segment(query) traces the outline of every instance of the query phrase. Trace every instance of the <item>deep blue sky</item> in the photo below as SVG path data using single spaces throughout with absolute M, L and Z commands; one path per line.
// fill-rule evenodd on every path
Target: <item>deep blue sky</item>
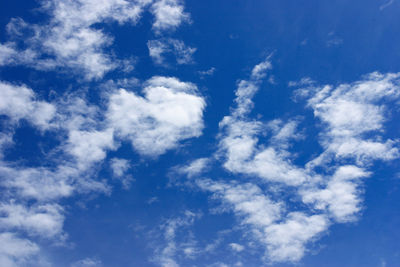
M 147 1 L 137 22 L 116 22 L 120 9 L 98 13 L 96 21 L 77 23 L 75 29 L 62 35 L 67 23 L 55 13 L 63 0 L 39 1 L 4 1 L 0 2 L 0 66 L 0 118 L 2 134 L 13 139 L 0 144 L 0 189 L 2 193 L 0 215 L 1 246 L 15 246 L 4 237 L 12 235 L 20 254 L 0 248 L 0 265 L 9 266 L 338 266 L 399 266 L 400 212 L 399 125 L 400 63 L 400 0 L 358 1 L 293 0 L 271 1 L 174 1 Z M 262 196 L 286 205 L 279 218 L 271 224 L 284 224 L 292 212 L 302 212 L 306 216 L 321 215 L 327 223 L 323 230 L 301 241 L 296 238 L 306 231 L 301 229 L 288 244 L 299 242 L 302 253 L 289 252 L 289 256 L 281 258 L 273 254 L 285 248 L 272 249 L 270 226 L 249 221 L 253 213 L 268 213 L 269 207 L 242 211 L 240 203 L 228 199 L 225 193 L 200 186 L 204 181 L 227 186 L 250 184 L 259 188 Z M 174 124 L 183 110 L 171 113 L 172 126 L 161 121 L 151 106 L 140 102 L 147 97 L 143 88 L 159 88 L 151 79 L 158 76 L 171 77 L 187 83 L 181 93 L 197 100 L 182 108 L 199 112 L 183 130 Z M 327 187 L 337 169 L 349 164 L 369 173 L 367 177 L 348 182 L 357 189 L 348 193 L 358 200 L 350 215 L 339 218 L 332 208 L 338 196 L 313 203 L 303 201 L 302 189 L 318 190 Z M 64 181 L 74 189 L 72 193 L 44 199 L 21 193 L 17 176 L 29 167 L 40 173 L 27 182 L 26 187 L 38 185 L 41 176 L 45 184 L 61 178 L 61 173 L 48 174 L 61 166 L 68 166 L 79 171 Z M 282 162 L 288 162 L 312 180 L 293 185 L 275 179 L 266 162 L 255 165 L 255 156 L 269 148 L 276 150 Z M 28 212 L 17 219 L 4 209 L 5 205 L 24 207 L 34 213 L 47 205 L 60 206 L 56 213 L 63 218 L 54 223 L 62 227 L 49 237 L 39 231 L 49 232 L 43 217 L 30 221 Z M 232 168 L 226 167 L 232 146 L 223 143 L 234 135 L 232 129 L 241 122 L 248 122 L 237 136 L 246 136 L 258 142 L 251 148 L 253 156 L 235 162 Z M 99 47 L 79 46 L 65 57 L 60 56 L 67 47 L 66 42 L 81 28 L 100 31 L 111 39 Z M 144 152 L 140 148 L 141 137 L 152 138 L 147 126 L 176 141 L 159 153 Z M 72 139 L 72 132 L 102 132 L 112 131 L 111 141 L 100 147 L 104 155 L 90 161 L 95 152 L 84 146 L 98 137 Z M 241 79 L 257 87 L 254 97 L 246 97 L 255 103 L 243 117 L 234 115 L 240 100 L 235 100 Z M 110 59 L 106 66 L 115 64 L 116 68 L 108 70 L 94 78 L 88 76 L 98 64 L 83 67 L 81 59 L 94 51 Z M 120 93 L 119 88 L 125 88 L 129 94 L 142 100 L 127 103 L 118 123 L 110 116 L 112 99 Z M 177 26 L 164 21 L 165 28 L 155 27 L 157 3 L 166 11 L 169 6 L 180 7 Z M 42 127 L 37 122 L 35 109 L 40 101 L 50 103 L 58 112 Z M 270 121 L 281 119 L 278 128 L 291 121 L 296 121 L 296 126 L 286 139 L 275 138 Z M 164 58 L 161 64 L 149 52 L 149 39 L 164 44 Z M 361 141 L 345 155 L 329 146 L 351 139 Z M 384 97 L 373 91 L 386 80 L 365 75 L 378 71 L 391 82 Z M 82 111 L 83 124 L 73 129 L 72 120 L 82 103 L 92 107 L 96 112 Z M 36 95 L 21 106 L 13 105 L 22 94 L 18 89 L 22 84 Z M 6 32 L 14 18 L 22 18 L 26 25 L 19 34 Z M 332 157 L 313 169 L 307 169 L 306 164 L 324 152 Z M 363 141 L 388 145 L 382 150 L 371 152 L 360 148 Z M 315 105 L 310 102 L 326 84 L 332 85 L 331 92 Z M 196 172 L 185 171 L 185 166 L 205 157 L 207 162 Z M 118 177 L 112 166 L 115 158 L 126 160 L 125 170 Z M 360 112 L 353 106 L 341 113 L 335 107 L 342 101 L 349 101 L 351 105 L 366 105 Z M 266 76 L 255 77 L 253 67 L 263 62 L 272 65 L 262 70 Z M 367 101 L 355 92 L 358 83 L 369 87 Z M 91 180 L 107 185 L 107 190 L 82 185 Z M 254 135 L 245 133 L 252 122 L 262 126 Z M 95 12 L 95 1 L 74 0 L 73 3 L 88 3 L 88 12 Z M 38 55 L 28 60 L 17 56 L 30 49 Z M 295 98 L 298 88 L 308 88 L 308 96 Z M 142 115 L 140 122 L 122 121 L 133 114 Z M 147 151 L 162 145 L 153 140 L 143 148 Z M 45 45 L 50 41 L 60 43 L 61 51 Z M 133 69 L 121 72 L 125 59 Z M 161 85 L 176 93 L 175 88 L 163 80 Z M 372 121 L 380 125 L 372 128 L 360 129 Z M 44 68 L 44 59 L 53 60 L 53 66 Z M 231 116 L 228 125 L 220 124 L 224 116 Z M 72 109 L 74 96 L 83 100 Z M 190 53 L 185 62 L 177 61 L 185 53 Z M 168 235 L 168 227 L 175 227 L 175 234 Z M 76 152 L 75 147 L 81 141 L 84 148 Z M 374 106 L 384 118 L 373 115 Z M 132 123 L 127 134 L 120 130 Z M 47 10 L 43 5 L 47 2 L 55 4 Z M 255 166 L 266 167 L 265 172 L 255 170 Z M 195 104 L 203 101 L 205 106 L 196 109 Z M 316 203 L 326 203 L 326 208 L 318 208 Z M 301 84 L 303 77 L 314 82 Z M 166 103 L 172 108 L 183 103 Z M 119 180 L 131 182 L 125 188 Z M 3 48 L 7 46 L 15 50 L 15 54 Z M 322 181 L 315 182 L 313 177 L 321 177 Z M 162 103 L 168 96 L 161 94 Z M 122 79 L 132 79 L 129 85 Z M 347 130 L 354 132 L 342 137 Z M 26 252 L 26 247 L 37 248 Z M 10 97 L 13 89 L 17 96 Z M 6 92 L 7 84 L 13 88 Z M 362 119 L 352 123 L 354 117 Z M 187 48 L 195 48 L 191 54 Z M 335 90 L 347 86 L 344 91 Z

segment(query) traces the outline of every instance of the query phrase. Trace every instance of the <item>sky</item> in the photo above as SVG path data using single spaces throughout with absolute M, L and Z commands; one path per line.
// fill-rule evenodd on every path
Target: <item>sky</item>
M 0 8 L 0 266 L 76 267 L 99 266 L 175 267 L 180 266 L 240 267 L 265 266 L 366 266 L 387 267 L 400 265 L 399 231 L 400 171 L 400 0 L 331 1 L 321 0 L 242 1 L 146 0 L 2 0 Z

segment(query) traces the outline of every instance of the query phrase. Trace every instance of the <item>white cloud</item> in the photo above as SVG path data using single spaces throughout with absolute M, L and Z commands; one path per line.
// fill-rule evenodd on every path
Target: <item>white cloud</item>
M 34 243 L 26 239 L 22 239 L 11 233 L 6 232 L 4 233 L 0 233 L 0 265 L 6 267 L 14 267 L 21 266 L 21 264 L 26 263 L 28 259 L 32 256 L 36 255 L 39 251 L 39 247 Z
M 272 261 L 299 261 L 303 256 L 306 249 L 305 244 L 317 237 L 318 235 L 327 230 L 330 221 L 323 215 L 316 215 L 308 216 L 300 212 L 292 212 L 287 215 L 287 219 L 282 223 L 278 224 L 274 224 L 266 228 L 264 233 L 268 251 L 269 257 Z
M 211 67 L 210 69 L 202 71 L 198 71 L 198 73 L 200 76 L 200 77 L 204 78 L 206 76 L 211 76 L 215 73 L 216 69 L 215 67 Z
M 329 214 L 338 222 L 345 222 L 354 220 L 356 214 L 360 211 L 361 207 L 360 191 L 359 186 L 361 182 L 360 178 L 368 177 L 371 174 L 358 167 L 357 166 L 348 166 L 340 166 L 329 180 L 323 189 L 313 188 L 306 188 L 301 190 L 300 193 L 303 199 L 303 202 L 307 204 L 312 203 L 316 209 L 324 210 L 328 210 Z
M 193 63 L 193 55 L 197 49 L 195 48 L 190 47 L 186 46 L 184 42 L 179 40 L 174 39 L 170 39 L 170 42 L 173 48 L 174 53 L 178 64 L 188 64 Z
M 56 110 L 55 106 L 49 103 L 42 101 L 36 100 L 36 96 L 32 89 L 28 88 L 25 86 L 12 85 L 12 84 L 4 82 L 0 82 L 0 114 L 8 116 L 11 120 L 17 122 L 21 119 L 25 119 L 29 121 L 36 126 L 45 129 L 51 127 L 50 122 L 53 118 L 55 114 Z
M 236 243 L 230 243 L 229 245 L 231 249 L 237 252 L 240 252 L 244 250 L 244 246 L 241 245 Z
M 204 190 L 213 192 L 215 197 L 222 199 L 224 203 L 231 207 L 238 218 L 240 218 L 242 224 L 250 226 L 254 239 L 266 247 L 268 258 L 272 261 L 298 261 L 304 254 L 306 250 L 306 245 L 321 233 L 326 230 L 329 224 L 329 219 L 323 215 L 309 215 L 299 212 L 291 212 L 285 214 L 286 206 L 281 202 L 273 202 L 269 198 L 260 188 L 253 184 L 228 184 L 220 182 L 213 182 L 209 180 L 198 180 L 197 183 Z
M 19 196 L 28 199 L 35 199 L 41 201 L 52 199 L 58 199 L 58 198 L 70 196 L 74 190 L 74 187 L 71 183 L 71 179 L 70 175 L 76 175 L 77 173 L 75 169 L 66 167 L 60 169 L 54 172 L 45 168 L 27 168 L 8 166 L 3 162 L 0 166 L 0 173 L 2 177 L 7 177 L 7 179 L 1 182 L 2 186 L 10 189 L 11 190 L 16 190 Z
M 103 266 L 102 263 L 102 261 L 96 258 L 87 258 L 80 260 L 72 264 L 71 263 L 71 267 L 98 267 Z
M 241 185 L 233 185 L 209 181 L 211 180 L 200 180 L 196 182 L 202 189 L 213 192 L 229 205 L 232 205 L 233 210 L 239 215 L 244 217 L 244 223 L 262 226 L 268 226 L 280 218 L 282 209 L 283 208 L 282 203 L 273 203 L 268 197 L 262 193 L 261 189 L 257 186 L 249 183 Z
M 77 166 L 81 169 L 90 167 L 92 163 L 98 162 L 104 159 L 106 155 L 107 150 L 111 150 L 116 148 L 112 129 L 108 129 L 104 131 L 80 131 L 74 130 L 70 131 L 69 136 L 65 150 L 67 152 L 71 155 L 74 156 L 77 162 Z
M 124 189 L 129 189 L 133 180 L 132 176 L 126 172 L 130 169 L 130 163 L 129 161 L 125 159 L 124 159 L 115 158 L 111 159 L 110 164 L 113 174 L 113 178 L 116 179 L 120 180 L 122 184 Z
M 153 29 L 158 33 L 165 30 L 173 30 L 182 24 L 181 23 L 190 21 L 190 17 L 189 14 L 184 12 L 184 7 L 180 0 L 156 0 L 152 5 L 151 10 L 154 16 Z
M 183 4 L 177 0 L 136 0 L 132 1 L 124 0 L 105 0 L 101 1 L 91 0 L 74 0 L 70 1 L 56 0 L 43 1 L 40 9 L 49 16 L 48 20 L 37 24 L 29 24 L 19 18 L 11 20 L 7 26 L 7 30 L 11 40 L 0 45 L 0 65 L 22 65 L 41 70 L 61 70 L 80 75 L 88 79 L 101 79 L 107 72 L 117 69 L 127 72 L 132 71 L 134 60 L 121 60 L 111 53 L 106 52 L 105 48 L 110 47 L 113 42 L 113 37 L 106 33 L 101 29 L 92 27 L 97 24 L 115 21 L 121 24 L 127 24 L 136 25 L 145 9 L 149 8 L 154 16 L 153 29 L 158 33 L 167 30 L 175 29 L 185 22 L 190 22 L 190 15 L 185 12 Z M 173 40 L 169 43 L 176 55 L 178 64 L 188 64 L 192 62 L 192 55 L 196 49 L 184 45 L 182 41 Z M 154 55 L 158 53 L 153 49 L 150 54 Z
M 189 64 L 193 63 L 193 55 L 197 49 L 187 46 L 183 41 L 175 39 L 169 38 L 168 39 L 152 40 L 148 40 L 147 45 L 149 50 L 149 54 L 155 64 L 159 65 L 168 66 L 168 65 L 165 61 L 165 54 L 172 54 L 175 56 L 177 64 Z
M 202 215 L 194 213 L 190 211 L 185 211 L 183 215 L 175 218 L 171 218 L 167 220 L 162 224 L 161 229 L 163 232 L 163 240 L 161 241 L 162 245 L 158 245 L 155 249 L 155 253 L 153 261 L 164 267 L 175 267 L 180 266 L 177 260 L 177 256 L 182 254 L 190 258 L 194 256 L 197 252 L 196 244 L 191 235 L 190 232 L 188 234 L 186 228 L 194 224 L 195 220 L 199 218 Z M 178 236 L 182 235 L 184 239 L 180 238 L 178 242 Z
M 114 150 L 119 146 L 115 138 L 121 138 L 131 140 L 137 150 L 144 155 L 156 156 L 179 145 L 180 140 L 200 136 L 203 126 L 202 116 L 205 103 L 202 97 L 198 95 L 197 87 L 190 83 L 182 82 L 175 78 L 161 77 L 154 77 L 145 83 L 144 97 L 123 90 L 115 91 L 111 88 L 110 93 L 105 95 L 105 100 L 109 100 L 109 108 L 105 114 L 101 114 L 101 107 L 92 105 L 77 95 L 67 94 L 51 103 L 39 100 L 33 91 L 25 86 L 16 86 L 4 82 L 0 83 L 1 89 L 0 113 L 11 123 L 7 132 L 1 133 L 1 149 L 12 146 L 12 133 L 19 126 L 17 122 L 22 119 L 28 120 L 32 126 L 45 131 L 50 130 L 58 135 L 59 144 L 44 155 L 46 163 L 41 166 L 27 167 L 15 162 L 0 161 L 1 186 L 5 195 L 14 201 L 3 202 L 0 206 L 0 229 L 25 234 L 30 238 L 42 237 L 60 243 L 65 242 L 66 236 L 63 231 L 64 214 L 63 209 L 58 203 L 62 199 L 78 193 L 86 193 L 90 192 L 109 193 L 110 189 L 106 181 L 97 179 L 98 171 L 109 150 Z M 120 180 L 124 188 L 128 189 L 133 179 L 127 172 L 129 168 L 129 161 L 115 158 L 110 161 L 113 178 Z M 192 257 L 196 252 L 188 243 L 182 251 L 188 257 Z M 122 97 L 123 105 L 116 102 L 116 98 L 124 92 L 128 99 Z M 112 110 L 112 105 L 123 109 Z M 123 84 L 132 85 L 129 80 Z
M 71 71 L 77 73 L 83 73 L 87 79 L 101 78 L 105 73 L 118 67 L 120 62 L 102 50 L 113 42 L 112 38 L 99 29 L 95 29 L 91 26 L 97 23 L 112 21 L 116 21 L 121 24 L 126 23 L 134 24 L 138 21 L 143 10 L 151 1 L 147 0 L 128 1 L 122 0 L 97 1 L 91 0 L 79 0 L 69 1 L 54 0 L 43 2 L 42 11 L 47 12 L 50 18 L 47 24 L 35 25 L 30 25 L 19 19 L 13 19 L 7 27 L 9 34 L 16 40 L 20 39 L 28 49 L 19 51 L 15 42 L 6 43 L 0 46 L 0 64 L 23 64 L 37 69 L 50 70 L 67 67 Z M 25 36 L 21 33 L 27 31 L 31 33 Z
M 181 166 L 177 166 L 179 167 L 175 168 L 176 170 L 179 174 L 183 174 L 190 178 L 199 175 L 204 172 L 207 168 L 209 163 L 210 163 L 210 159 L 206 158 L 200 158 L 191 162 L 187 165 Z
M 149 49 L 149 54 L 155 64 L 161 65 L 165 63 L 165 59 L 163 55 L 164 54 L 170 51 L 169 45 L 165 42 L 163 42 L 160 40 L 149 40 L 147 43 L 148 51 Z
M 306 254 L 308 244 L 316 240 L 327 231 L 328 227 L 334 222 L 343 223 L 356 220 L 362 208 L 362 180 L 372 175 L 367 169 L 374 160 L 391 160 L 399 157 L 398 141 L 384 138 L 385 129 L 384 124 L 390 117 L 387 103 L 397 104 L 400 96 L 400 74 L 387 74 L 373 73 L 352 84 L 341 84 L 336 87 L 329 86 L 319 87 L 316 82 L 306 78 L 289 86 L 308 86 L 295 92 L 296 98 L 307 98 L 307 106 L 313 109 L 320 131 L 318 138 L 322 151 L 301 167 L 293 163 L 298 151 L 294 151 L 293 141 L 298 142 L 306 138 L 305 131 L 298 130 L 302 117 L 297 116 L 291 119 L 277 119 L 267 122 L 249 119 L 254 104 L 252 100 L 271 66 L 268 60 L 253 68 L 250 79 L 238 81 L 235 101 L 236 106 L 231 109 L 231 114 L 223 118 L 220 124 L 218 150 L 214 156 L 228 172 L 246 175 L 247 182 L 242 182 L 240 177 L 235 177 L 229 182 L 223 182 L 207 179 L 196 180 L 196 185 L 205 191 L 212 192 L 212 197 L 222 201 L 223 211 L 231 210 L 239 220 L 246 237 L 252 232 L 252 242 L 266 247 L 266 258 L 271 262 L 298 261 Z M 192 173 L 188 169 L 185 174 L 190 178 Z
M 143 90 L 144 98 L 124 89 L 119 90 L 110 95 L 110 100 L 107 115 L 109 126 L 115 129 L 117 135 L 122 138 L 130 140 L 133 146 L 140 154 L 150 156 L 157 156 L 172 148 L 178 146 L 178 141 L 201 135 L 203 127 L 202 113 L 205 107 L 205 103 L 202 97 L 197 94 L 197 88 L 194 84 L 182 82 L 175 78 L 157 76 L 152 78 L 146 82 L 146 86 Z
M 243 80 L 238 83 L 235 100 L 237 107 L 232 110 L 232 115 L 225 117 L 220 123 L 221 135 L 220 133 L 219 153 L 225 161 L 223 165 L 230 172 L 243 174 L 260 177 L 268 181 L 281 182 L 291 185 L 299 185 L 309 178 L 307 174 L 302 169 L 297 167 L 292 164 L 288 153 L 282 149 L 289 147 L 289 140 L 298 139 L 302 136 L 296 132 L 297 122 L 294 120 L 285 123 L 275 120 L 264 126 L 260 121 L 252 121 L 246 118 L 253 106 L 252 98 L 259 88 L 261 83 L 261 79 L 266 76 L 266 72 L 272 68 L 271 64 L 268 59 L 254 67 L 249 80 Z M 258 145 L 258 137 L 266 128 L 271 130 L 274 135 L 271 139 L 272 146 L 266 147 L 262 145 Z
M 64 219 L 63 211 L 62 207 L 56 204 L 48 204 L 33 206 L 29 208 L 20 204 L 8 204 L 2 203 L 0 206 L 0 228 L 4 229 L 15 230 L 17 229 L 25 231 L 29 235 L 34 235 L 46 238 L 53 238 L 62 234 L 62 230 Z
M 314 115 L 323 122 L 325 129 L 321 135 L 321 143 L 326 152 L 309 165 L 320 164 L 329 162 L 332 158 L 348 158 L 355 159 L 358 164 L 363 165 L 367 164 L 372 160 L 390 160 L 400 156 L 396 141 L 388 139 L 383 141 L 381 135 L 384 131 L 383 126 L 388 117 L 387 108 L 382 100 L 391 101 L 396 99 L 400 96 L 399 81 L 400 74 L 381 74 L 376 72 L 365 76 L 363 80 L 350 84 L 342 84 L 334 88 L 331 86 L 326 86 L 321 88 L 315 87 L 310 87 L 302 93 L 309 94 L 308 104 L 314 111 Z

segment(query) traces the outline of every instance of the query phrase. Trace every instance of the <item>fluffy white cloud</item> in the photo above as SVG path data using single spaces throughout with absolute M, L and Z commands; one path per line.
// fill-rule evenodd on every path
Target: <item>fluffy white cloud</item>
M 310 242 L 319 234 L 326 230 L 329 224 L 329 219 L 324 215 L 308 215 L 301 212 L 290 212 L 285 215 L 286 206 L 281 202 L 274 202 L 257 186 L 251 183 L 243 184 L 228 184 L 220 182 L 213 182 L 209 180 L 198 180 L 197 182 L 200 188 L 214 193 L 214 197 L 220 198 L 227 205 L 232 209 L 238 218 L 240 218 L 242 224 L 249 226 L 256 241 L 266 247 L 268 258 L 272 261 L 298 261 L 304 254 L 306 250 L 306 244 Z M 233 249 L 238 248 L 236 245 Z
M 56 204 L 48 204 L 33 206 L 28 208 L 20 204 L 8 204 L 2 203 L 0 206 L 0 228 L 3 229 L 15 230 L 16 229 L 25 231 L 29 235 L 34 235 L 46 238 L 52 238 L 56 236 L 60 236 L 62 234 L 62 230 L 64 219 L 63 211 L 62 207 Z
M 300 196 L 302 194 L 303 202 L 307 204 L 312 203 L 316 209 L 324 210 L 328 210 L 329 214 L 338 222 L 345 222 L 354 220 L 355 216 L 361 209 L 360 204 L 361 203 L 359 186 L 361 182 L 360 178 L 368 177 L 371 174 L 358 167 L 349 165 L 347 166 L 340 166 L 322 189 L 318 189 L 313 187 L 300 190 Z
M 179 141 L 189 138 L 199 136 L 203 127 L 202 113 L 205 107 L 205 103 L 202 97 L 198 95 L 196 86 L 190 83 L 182 82 L 175 78 L 165 77 L 154 77 L 146 82 L 146 86 L 143 90 L 144 97 L 139 96 L 133 92 L 121 89 L 111 94 L 107 114 L 108 124 L 115 130 L 117 135 L 130 140 L 135 148 L 140 154 L 150 156 L 157 156 L 163 153 L 167 150 L 177 146 Z
M 49 15 L 49 19 L 45 23 L 32 25 L 27 23 L 20 18 L 11 20 L 7 26 L 7 30 L 12 40 L 0 45 L 0 65 L 14 65 L 19 64 L 42 70 L 53 70 L 57 68 L 61 68 L 76 74 L 81 74 L 87 79 L 98 79 L 103 77 L 105 73 L 118 68 L 124 71 L 132 69 L 132 60 L 119 60 L 110 53 L 105 52 L 104 48 L 109 47 L 113 42 L 113 38 L 100 29 L 92 27 L 96 24 L 116 21 L 120 24 L 129 23 L 133 25 L 137 23 L 145 9 L 149 7 L 154 16 L 153 29 L 158 33 L 165 30 L 176 29 L 182 22 L 189 21 L 189 14 L 185 13 L 183 5 L 179 0 L 136 0 L 132 1 L 122 0 L 104 0 L 100 1 L 90 0 L 76 0 L 70 1 L 56 0 L 42 1 L 41 10 Z M 178 64 L 187 64 L 192 61 L 191 57 L 196 49 L 187 47 L 180 41 L 173 40 L 169 43 L 177 57 Z M 153 48 L 152 57 L 157 53 Z
M 388 117 L 387 108 L 384 101 L 391 101 L 396 99 L 400 96 L 399 83 L 400 74 L 390 74 L 371 73 L 362 80 L 351 84 L 342 84 L 334 88 L 331 86 L 326 86 L 321 88 L 312 86 L 306 89 L 301 89 L 298 94 L 309 95 L 308 104 L 314 111 L 315 116 L 321 120 L 326 127 L 322 134 L 322 138 L 321 143 L 326 152 L 310 164 L 319 164 L 328 162 L 333 158 L 348 158 L 355 159 L 358 164 L 366 164 L 373 160 L 379 159 L 384 160 L 390 160 L 399 157 L 399 151 L 397 147 L 397 142 L 393 140 L 382 140 L 383 126 Z M 371 138 L 366 136 L 371 134 Z
M 92 163 L 98 162 L 104 159 L 106 155 L 107 150 L 115 149 L 114 138 L 112 129 L 108 129 L 104 131 L 78 131 L 76 130 L 70 131 L 69 136 L 65 150 L 71 155 L 75 157 L 78 165 L 82 169 L 90 167 Z
M 172 30 L 178 27 L 183 22 L 191 20 L 189 14 L 184 12 L 184 7 L 180 0 L 156 0 L 152 5 L 151 11 L 154 15 L 154 19 L 153 28 L 157 33 L 164 30 Z
M 287 219 L 283 222 L 279 224 L 274 224 L 266 228 L 264 233 L 265 235 L 265 240 L 269 255 L 269 258 L 273 261 L 297 261 L 302 258 L 306 250 L 305 245 L 327 229 L 329 225 L 329 220 L 323 215 L 313 215 L 309 216 L 300 212 L 292 212 L 287 215 Z
M 202 189 L 213 192 L 229 205 L 232 205 L 233 210 L 240 216 L 243 217 L 243 223 L 266 227 L 279 219 L 280 219 L 282 210 L 284 207 L 282 203 L 275 203 L 266 196 L 258 186 L 249 183 L 245 184 L 227 184 L 219 182 L 213 182 L 209 180 L 200 180 L 196 182 Z
M 99 1 L 89 0 L 77 0 L 71 1 L 54 0 L 50 1 L 43 1 L 42 11 L 47 12 L 50 18 L 47 24 L 35 25 L 30 25 L 20 19 L 13 19 L 7 27 L 9 34 L 15 39 L 20 39 L 28 49 L 20 51 L 17 47 L 17 42 L 9 42 L 0 46 L 0 64 L 22 64 L 39 69 L 52 70 L 59 67 L 68 69 L 74 72 L 83 72 L 87 79 L 100 78 L 107 72 L 116 68 L 122 63 L 115 59 L 109 54 L 102 50 L 112 43 L 113 39 L 101 30 L 91 27 L 98 22 L 116 21 L 121 24 L 126 23 L 136 23 L 145 7 L 150 4 L 151 0 L 138 0 L 134 1 L 116 0 Z M 28 31 L 32 34 L 25 36 L 21 33 Z
M 15 267 L 20 266 L 24 263 L 32 256 L 33 256 L 39 252 L 39 247 L 34 243 L 28 240 L 19 238 L 14 234 L 6 232 L 7 233 L 0 233 L 0 265 L 6 267 Z
M 32 89 L 28 88 L 24 86 L 13 85 L 9 83 L 0 81 L 0 114 L 8 116 L 11 120 L 16 122 L 21 119 L 25 119 L 29 121 L 36 126 L 45 129 L 51 127 L 50 122 L 53 118 L 55 114 L 56 110 L 55 106 L 49 103 L 42 101 L 36 100 L 36 96 Z
M 250 80 L 243 80 L 239 82 L 235 100 L 237 107 L 232 110 L 232 115 L 224 117 L 220 124 L 222 134 L 220 135 L 219 152 L 225 160 L 224 167 L 231 172 L 260 177 L 268 181 L 281 182 L 291 185 L 299 185 L 308 179 L 307 173 L 303 170 L 293 165 L 287 152 L 280 149 L 288 147 L 289 140 L 298 139 L 300 135 L 295 132 L 297 124 L 295 121 L 291 121 L 286 124 L 280 121 L 272 121 L 267 126 L 258 121 L 252 121 L 246 118 L 253 106 L 252 98 L 259 88 L 262 78 L 266 77 L 266 73 L 271 67 L 271 63 L 267 60 L 255 66 L 252 71 Z M 274 133 L 270 141 L 275 144 L 266 148 L 262 145 L 258 145 L 258 137 L 265 128 L 269 128 Z

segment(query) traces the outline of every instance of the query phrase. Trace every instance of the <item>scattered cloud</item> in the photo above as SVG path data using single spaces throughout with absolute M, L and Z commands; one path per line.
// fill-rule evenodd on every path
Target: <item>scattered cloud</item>
M 190 258 L 197 253 L 196 243 L 193 239 L 192 235 L 188 232 L 187 228 L 195 223 L 195 222 L 202 214 L 197 214 L 190 211 L 185 211 L 183 215 L 175 218 L 171 218 L 165 221 L 161 227 L 163 234 L 162 239 L 155 249 L 155 254 L 152 260 L 157 263 L 161 266 L 165 267 L 169 267 L 180 266 L 177 261 L 177 258 L 181 255 L 186 255 L 184 256 Z
M 216 69 L 215 67 L 211 67 L 210 69 L 202 71 L 198 71 L 198 73 L 200 76 L 200 77 L 204 78 L 206 76 L 211 76 L 215 73 Z
M 49 14 L 49 20 L 44 24 L 30 24 L 19 18 L 12 19 L 6 27 L 11 40 L 0 45 L 0 65 L 22 65 L 41 70 L 58 70 L 63 69 L 83 76 L 89 80 L 102 78 L 106 72 L 118 69 L 125 72 L 132 71 L 135 60 L 119 59 L 115 57 L 113 53 L 105 52 L 105 48 L 110 47 L 114 39 L 99 28 L 94 28 L 93 25 L 115 21 L 121 24 L 136 24 L 145 9 L 149 7 L 154 16 L 153 29 L 158 33 L 167 30 L 175 29 L 180 26 L 182 22 L 190 22 L 190 15 L 184 11 L 183 4 L 177 0 L 138 0 L 134 1 L 114 0 L 100 2 L 92 0 L 76 0 L 67 2 L 60 0 L 43 1 L 40 11 Z M 197 49 L 185 46 L 182 41 L 171 39 L 169 43 L 177 59 L 178 64 L 187 64 L 192 63 L 192 55 Z M 154 47 L 150 53 L 154 57 L 157 53 Z
M 194 63 L 193 55 L 197 49 L 185 45 L 183 41 L 170 38 L 166 39 L 154 40 L 148 40 L 147 45 L 149 50 L 149 54 L 155 64 L 164 66 L 168 66 L 167 62 L 166 64 L 165 54 L 174 54 L 177 64 L 181 65 Z
M 71 267 L 98 267 L 103 266 L 101 260 L 100 260 L 96 258 L 87 258 L 80 260 L 72 264 L 71 263 Z
M 0 183 L 4 197 L 0 199 L 0 229 L 6 239 L 14 238 L 15 243 L 30 249 L 25 257 L 38 257 L 39 245 L 32 241 L 38 238 L 48 240 L 57 244 L 66 243 L 67 237 L 63 230 L 65 215 L 64 209 L 60 204 L 60 200 L 79 194 L 94 192 L 109 194 L 110 190 L 107 180 L 98 180 L 97 176 L 103 164 L 109 164 L 112 171 L 112 178 L 120 180 L 124 188 L 128 189 L 133 179 L 128 172 L 131 163 L 127 160 L 116 157 L 106 161 L 108 152 L 117 149 L 121 139 L 131 140 L 136 150 L 145 156 L 157 156 L 172 148 L 179 146 L 180 141 L 201 135 L 203 126 L 202 116 L 205 103 L 194 84 L 182 82 L 175 78 L 156 76 L 144 83 L 144 97 L 135 94 L 124 89 L 113 89 L 113 85 L 141 86 L 137 81 L 118 81 L 111 84 L 107 93 L 103 96 L 107 114 L 100 112 L 102 107 L 89 103 L 84 97 L 73 94 L 66 94 L 50 102 L 39 100 L 40 96 L 36 95 L 33 90 L 24 85 L 15 85 L 0 81 L 1 94 L 0 111 L 8 130 L 0 135 L 1 149 L 12 149 L 14 132 L 19 126 L 19 121 L 26 120 L 32 128 L 40 129 L 43 133 L 48 132 L 57 133 L 59 143 L 45 155 L 46 160 L 43 166 L 28 167 L 18 162 L 10 162 L 1 157 L 0 164 L 0 174 L 3 178 Z M 24 255 L 18 258 L 5 249 L 0 255 L 0 260 L 4 262 L 4 266 L 13 266 L 14 262 L 23 261 Z M 17 233 L 25 233 L 26 239 L 17 239 Z M 189 257 L 192 252 L 188 246 L 184 251 Z M 86 260 L 78 266 L 90 266 Z
M 200 158 L 193 161 L 187 165 L 175 167 L 175 171 L 181 174 L 185 175 L 190 178 L 202 174 L 208 167 L 209 162 L 210 164 L 210 159 L 206 158 Z
M 125 159 L 114 158 L 110 160 L 110 164 L 113 174 L 113 178 L 116 179 L 120 180 L 124 189 L 129 189 L 134 179 L 133 179 L 132 175 L 131 175 L 127 173 L 130 168 L 130 163 L 129 161 Z
M 400 93 L 400 75 L 391 73 L 386 74 L 374 73 L 364 76 L 362 80 L 349 84 L 341 84 L 337 86 L 319 86 L 309 78 L 305 78 L 298 82 L 289 83 L 289 86 L 307 86 L 295 92 L 297 99 L 306 99 L 306 106 L 314 110 L 315 122 L 320 131 L 319 140 L 322 152 L 303 165 L 293 164 L 297 154 L 291 143 L 305 139 L 305 132 L 299 129 L 302 118 L 298 116 L 287 120 L 277 119 L 267 122 L 248 118 L 254 105 L 252 100 L 271 66 L 268 59 L 253 68 L 249 80 L 238 81 L 235 103 L 230 115 L 223 118 L 220 124 L 220 132 L 218 136 L 218 149 L 213 160 L 220 162 L 224 169 L 231 173 L 244 174 L 248 182 L 244 182 L 240 175 L 227 180 L 196 178 L 195 183 L 201 189 L 212 194 L 212 199 L 220 199 L 222 211 L 231 210 L 237 217 L 244 232 L 251 233 L 253 241 L 265 247 L 267 260 L 274 262 L 295 262 L 300 260 L 308 249 L 308 245 L 323 235 L 333 223 L 344 223 L 356 220 L 362 208 L 362 181 L 373 174 L 367 170 L 373 160 L 389 161 L 400 157 L 397 141 L 383 138 L 384 124 L 388 119 L 386 103 L 397 103 Z M 183 167 L 181 172 L 191 179 L 192 175 L 189 167 Z M 296 206 L 293 202 L 300 202 Z
M 153 28 L 157 34 L 162 31 L 169 30 L 174 30 L 184 22 L 190 22 L 190 15 L 184 11 L 184 6 L 180 0 L 156 0 L 152 5 L 151 10 L 154 16 Z

